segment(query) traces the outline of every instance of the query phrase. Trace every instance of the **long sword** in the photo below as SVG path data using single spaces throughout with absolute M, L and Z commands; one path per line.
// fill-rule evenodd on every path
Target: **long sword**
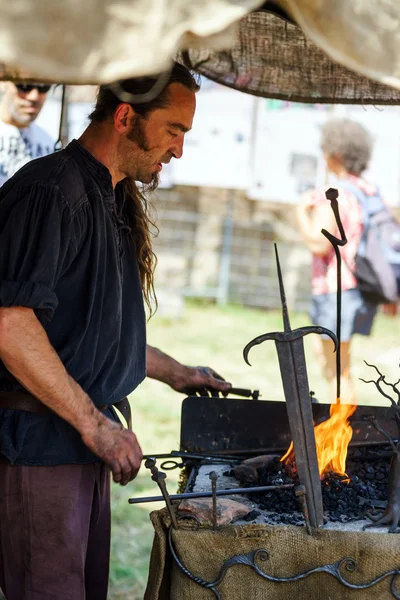
M 332 339 L 337 351 L 337 339 L 334 333 L 324 327 L 312 326 L 295 329 L 291 329 L 282 275 L 276 243 L 275 250 L 284 328 L 284 332 L 273 332 L 259 336 L 247 344 L 243 352 L 245 361 L 249 364 L 248 355 L 251 348 L 262 343 L 267 340 L 275 340 L 287 409 L 289 424 L 294 447 L 296 463 L 300 484 L 304 485 L 306 490 L 306 499 L 311 527 L 317 528 L 323 524 L 323 510 L 321 484 L 319 474 L 310 397 L 304 349 L 303 337 L 309 333 L 324 334 Z

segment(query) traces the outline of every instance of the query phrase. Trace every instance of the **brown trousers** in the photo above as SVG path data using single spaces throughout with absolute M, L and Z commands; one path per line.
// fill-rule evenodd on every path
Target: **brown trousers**
M 103 463 L 49 466 L 11 466 L 7 460 L 0 458 L 0 587 L 8 600 L 107 600 L 110 544 L 110 471 Z

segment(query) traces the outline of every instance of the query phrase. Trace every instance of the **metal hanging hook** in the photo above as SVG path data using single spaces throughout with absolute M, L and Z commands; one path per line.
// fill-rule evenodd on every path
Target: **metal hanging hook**
M 338 350 L 336 354 L 336 378 L 337 402 L 340 402 L 341 388 L 341 350 L 340 346 L 341 340 L 341 322 L 342 300 L 342 288 L 341 265 L 341 256 L 339 247 L 347 244 L 347 240 L 339 212 L 338 197 L 339 194 L 337 189 L 329 188 L 325 193 L 327 200 L 330 201 L 331 205 L 339 231 L 341 237 L 338 238 L 323 228 L 321 232 L 333 246 L 336 255 L 337 263 L 337 311 L 336 334 L 338 341 Z

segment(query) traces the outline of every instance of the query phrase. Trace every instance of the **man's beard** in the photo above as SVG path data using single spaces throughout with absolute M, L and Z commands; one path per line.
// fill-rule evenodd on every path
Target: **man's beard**
M 145 130 L 145 125 L 146 119 L 137 114 L 134 118 L 129 131 L 126 136 L 129 141 L 136 143 L 139 149 L 145 152 L 149 152 L 150 150 Z
M 146 134 L 145 127 L 146 119 L 138 114 L 134 119 L 131 126 L 130 130 L 126 136 L 128 140 L 135 143 L 141 151 L 145 152 L 149 152 L 150 148 Z M 142 187 L 143 192 L 152 192 L 158 187 L 160 178 L 158 173 L 152 173 L 152 179 L 150 183 L 143 183 L 141 187 Z
M 159 184 L 160 176 L 159 178 L 159 173 L 154 173 L 153 175 L 152 173 L 152 178 L 151 182 L 147 183 L 139 182 L 139 186 L 141 190 L 144 194 L 154 192 L 158 186 Z M 137 179 L 133 178 L 135 177 L 128 176 L 127 179 L 137 183 Z
M 152 176 L 152 180 L 150 183 L 146 184 L 142 184 L 142 189 L 144 193 L 149 192 L 153 192 L 158 187 L 160 178 L 158 173 L 153 173 Z

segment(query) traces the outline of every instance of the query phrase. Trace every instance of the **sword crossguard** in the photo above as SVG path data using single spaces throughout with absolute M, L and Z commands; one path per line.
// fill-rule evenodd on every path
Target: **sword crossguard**
M 282 342 L 287 342 L 289 343 L 297 339 L 299 339 L 309 334 L 326 335 L 331 338 L 334 344 L 334 353 L 338 348 L 338 337 L 330 330 L 320 326 L 308 326 L 285 332 L 272 332 L 261 335 L 255 338 L 246 345 L 243 351 L 243 356 L 246 363 L 251 366 L 248 357 L 250 349 L 268 340 L 272 340 Z

